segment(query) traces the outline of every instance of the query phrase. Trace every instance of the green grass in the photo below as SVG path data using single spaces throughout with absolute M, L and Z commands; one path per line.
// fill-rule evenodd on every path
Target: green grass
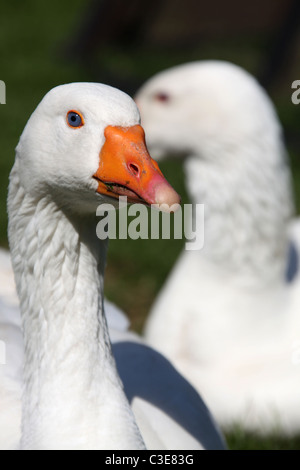
M 255 74 L 265 51 L 266 42 L 263 37 L 255 39 L 242 37 L 233 39 L 211 40 L 189 50 L 181 48 L 167 50 L 150 47 L 131 50 L 120 46 L 112 45 L 101 49 L 95 58 L 93 67 L 86 67 L 80 63 L 69 62 L 64 59 L 63 46 L 77 32 L 77 27 L 87 2 L 80 0 L 69 2 L 54 0 L 48 3 L 29 0 L 22 2 L 13 1 L 2 2 L 0 21 L 0 79 L 5 81 L 7 88 L 7 104 L 0 106 L 1 151 L 0 158 L 0 245 L 7 246 L 7 227 L 6 200 L 9 172 L 14 160 L 14 148 L 29 116 L 43 96 L 47 91 L 58 84 L 78 81 L 107 80 L 109 76 L 118 75 L 126 79 L 137 79 L 141 81 L 158 71 L 167 67 L 191 60 L 212 58 L 230 60 L 239 64 Z M 158 293 L 176 260 L 183 246 L 183 241 L 152 240 L 122 241 L 112 240 L 110 244 L 105 290 L 108 297 L 122 307 L 130 316 L 134 330 L 141 331 L 152 301 Z M 235 449 L 247 449 L 300 448 L 300 438 L 284 440 L 278 436 L 262 438 L 243 433 L 240 429 L 236 429 L 227 434 L 229 447 Z M 298 133 L 300 109 L 292 105 L 290 99 L 290 82 L 300 76 L 292 76 L 291 72 L 284 78 L 282 86 L 272 91 L 272 97 L 277 105 L 285 129 L 289 132 Z M 162 169 L 179 193 L 183 195 L 183 202 L 187 201 L 184 185 L 181 164 L 177 162 L 167 162 L 162 165 Z M 300 149 L 299 144 L 290 146 L 296 198 L 298 211 L 300 207 Z
M 263 436 L 259 436 L 253 433 L 246 432 L 239 426 L 235 426 L 229 431 L 225 432 L 226 441 L 229 449 L 234 450 L 300 450 L 300 436 L 292 437 L 283 437 L 278 433 L 274 433 L 270 435 Z

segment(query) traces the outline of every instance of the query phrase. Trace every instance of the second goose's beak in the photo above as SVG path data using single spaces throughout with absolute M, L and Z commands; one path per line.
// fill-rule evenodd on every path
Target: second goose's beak
M 129 203 L 143 203 L 148 205 L 155 204 L 164 204 L 168 206 L 180 203 L 180 198 L 173 188 L 171 187 L 162 174 L 157 164 L 150 156 L 146 147 L 144 130 L 139 124 L 131 127 L 107 126 L 104 131 L 105 141 L 100 154 L 100 160 L 98 169 L 93 176 L 98 182 L 97 192 L 111 197 L 118 198 L 121 196 L 127 196 Z

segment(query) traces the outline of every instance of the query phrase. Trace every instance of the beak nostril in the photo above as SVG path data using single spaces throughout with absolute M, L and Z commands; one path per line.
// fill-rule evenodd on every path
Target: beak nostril
M 128 166 L 129 170 L 135 175 L 133 176 L 139 176 L 140 172 L 139 168 L 136 164 L 130 163 Z

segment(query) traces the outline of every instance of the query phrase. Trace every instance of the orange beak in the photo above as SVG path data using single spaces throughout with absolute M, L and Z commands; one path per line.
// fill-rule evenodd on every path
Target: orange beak
M 100 162 L 98 170 L 93 176 L 98 182 L 97 192 L 111 197 L 118 198 L 121 196 L 127 196 L 129 203 L 141 203 L 149 205 L 154 204 L 166 204 L 169 206 L 180 203 L 180 198 L 174 190 L 164 178 L 157 164 L 150 156 L 146 147 L 144 130 L 141 126 L 137 125 L 131 127 L 107 126 L 104 132 L 105 142 L 100 153 Z

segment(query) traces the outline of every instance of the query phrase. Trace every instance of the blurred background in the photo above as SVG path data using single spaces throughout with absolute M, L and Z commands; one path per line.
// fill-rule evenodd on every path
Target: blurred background
M 47 91 L 57 85 L 77 81 L 96 81 L 116 86 L 132 95 L 146 79 L 163 69 L 193 60 L 218 59 L 231 61 L 243 67 L 259 79 L 273 100 L 284 128 L 293 171 L 295 196 L 298 214 L 300 210 L 300 107 L 291 103 L 291 83 L 300 78 L 300 2 L 296 0 L 254 0 L 250 2 L 211 0 L 150 0 L 84 0 L 40 2 L 34 0 L 12 1 L 1 4 L 0 25 L 0 79 L 6 83 L 6 105 L 0 105 L 1 154 L 0 159 L 0 245 L 7 247 L 7 223 L 6 204 L 8 177 L 14 158 L 14 151 L 20 135 L 31 113 Z M 122 308 L 130 317 L 133 329 L 140 333 L 149 309 L 181 250 L 184 242 L 179 240 L 112 240 L 110 245 L 106 275 L 106 296 Z M 246 434 L 237 426 L 227 436 L 229 447 L 233 449 L 300 449 L 300 437 L 288 440 L 275 435 L 262 438 Z M 188 201 L 184 188 L 181 162 L 173 161 L 160 164 L 165 175 L 182 197 L 184 203 Z

